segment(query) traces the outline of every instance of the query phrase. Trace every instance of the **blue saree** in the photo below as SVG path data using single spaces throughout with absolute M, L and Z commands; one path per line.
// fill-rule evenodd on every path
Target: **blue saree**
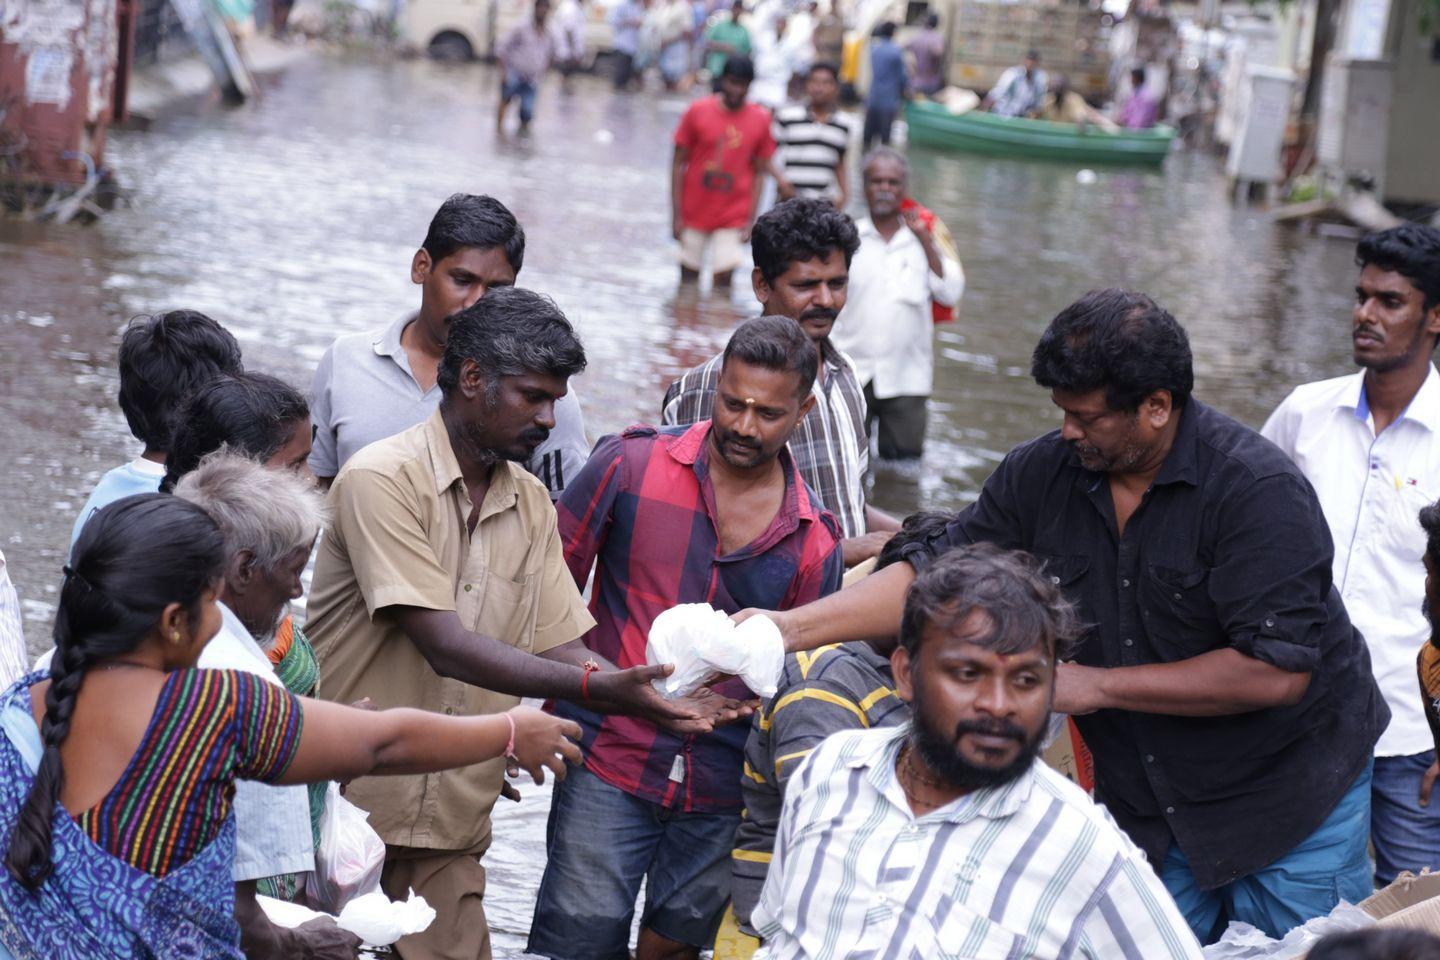
M 52 854 L 54 873 L 33 894 L 0 869 L 0 960 L 119 960 L 138 957 L 165 960 L 244 960 L 239 947 L 239 929 L 233 918 L 234 893 L 230 870 L 234 859 L 235 831 L 233 813 L 218 835 L 197 857 L 160 879 L 136 869 L 96 846 L 66 811 L 57 807 L 53 825 Z M 48 674 L 35 673 L 21 679 L 0 697 L 0 841 L 7 845 L 42 754 L 42 742 L 30 708 L 29 688 Z

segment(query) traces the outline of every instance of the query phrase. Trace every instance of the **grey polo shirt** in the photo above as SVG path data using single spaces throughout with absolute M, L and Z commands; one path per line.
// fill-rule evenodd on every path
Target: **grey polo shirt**
M 317 477 L 334 477 L 348 460 L 363 447 L 421 423 L 438 407 L 441 394 L 438 385 L 424 391 L 414 376 L 400 340 L 403 329 L 417 317 L 412 313 L 399 319 L 380 332 L 340 336 L 324 354 L 316 370 L 312 388 L 311 413 L 316 430 L 309 465 Z M 573 388 L 555 406 L 556 426 L 524 466 L 547 486 L 552 500 L 559 498 L 567 482 L 579 473 L 591 449 L 585 435 L 581 405 Z

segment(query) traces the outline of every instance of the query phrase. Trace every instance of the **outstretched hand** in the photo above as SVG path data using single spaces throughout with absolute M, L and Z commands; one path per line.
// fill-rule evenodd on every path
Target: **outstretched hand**
M 682 706 L 697 714 L 697 719 L 679 720 L 657 720 L 658 724 L 676 734 L 706 733 L 719 726 L 739 721 L 748 720 L 759 706 L 759 700 L 745 701 L 727 697 L 706 686 L 702 686 L 687 695 L 668 702 L 674 705 Z

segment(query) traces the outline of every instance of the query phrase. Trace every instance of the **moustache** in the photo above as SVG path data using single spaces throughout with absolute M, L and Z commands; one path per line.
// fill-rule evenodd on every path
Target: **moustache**
M 761 444 L 757 441 L 731 430 L 722 430 L 717 433 L 722 446 L 727 445 L 737 446 L 757 451 L 761 450 Z
M 1002 720 L 968 720 L 957 723 L 955 736 L 957 740 L 965 734 L 975 734 L 1011 738 L 1022 744 L 1026 742 L 1027 736 L 1026 731 L 1021 727 L 1013 722 Z
M 519 435 L 519 442 L 526 445 L 533 446 L 537 446 L 543 443 L 548 439 L 550 432 L 547 428 L 529 428 Z
M 803 312 L 800 317 L 800 321 L 811 320 L 825 320 L 834 321 L 838 316 L 838 310 L 833 308 L 821 307 L 813 307 Z

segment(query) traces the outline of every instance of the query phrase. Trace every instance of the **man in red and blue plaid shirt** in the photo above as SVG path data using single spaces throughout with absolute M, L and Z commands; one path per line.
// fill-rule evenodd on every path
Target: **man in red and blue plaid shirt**
M 596 654 L 622 667 L 645 663 L 648 632 L 657 614 L 678 604 L 704 602 L 731 614 L 747 607 L 789 609 L 838 590 L 843 572 L 839 527 L 801 477 L 785 444 L 814 401 L 811 391 L 819 360 L 815 347 L 794 319 L 771 316 L 742 323 L 726 347 L 711 421 L 661 430 L 641 426 L 604 439 L 558 503 L 559 530 L 571 574 L 581 586 L 596 565 L 591 610 L 598 624 L 581 639 Z M 734 725 L 704 734 L 678 734 L 641 718 L 596 713 L 562 701 L 554 710 L 581 723 L 586 764 L 555 787 L 547 843 L 548 858 L 528 947 L 529 952 L 563 960 L 625 959 L 640 880 L 648 881 L 637 959 L 694 957 L 713 940 L 728 899 L 731 849 L 742 806 L 740 783 L 748 725 Z M 754 696 L 734 678 L 716 686 L 716 693 L 737 699 Z

